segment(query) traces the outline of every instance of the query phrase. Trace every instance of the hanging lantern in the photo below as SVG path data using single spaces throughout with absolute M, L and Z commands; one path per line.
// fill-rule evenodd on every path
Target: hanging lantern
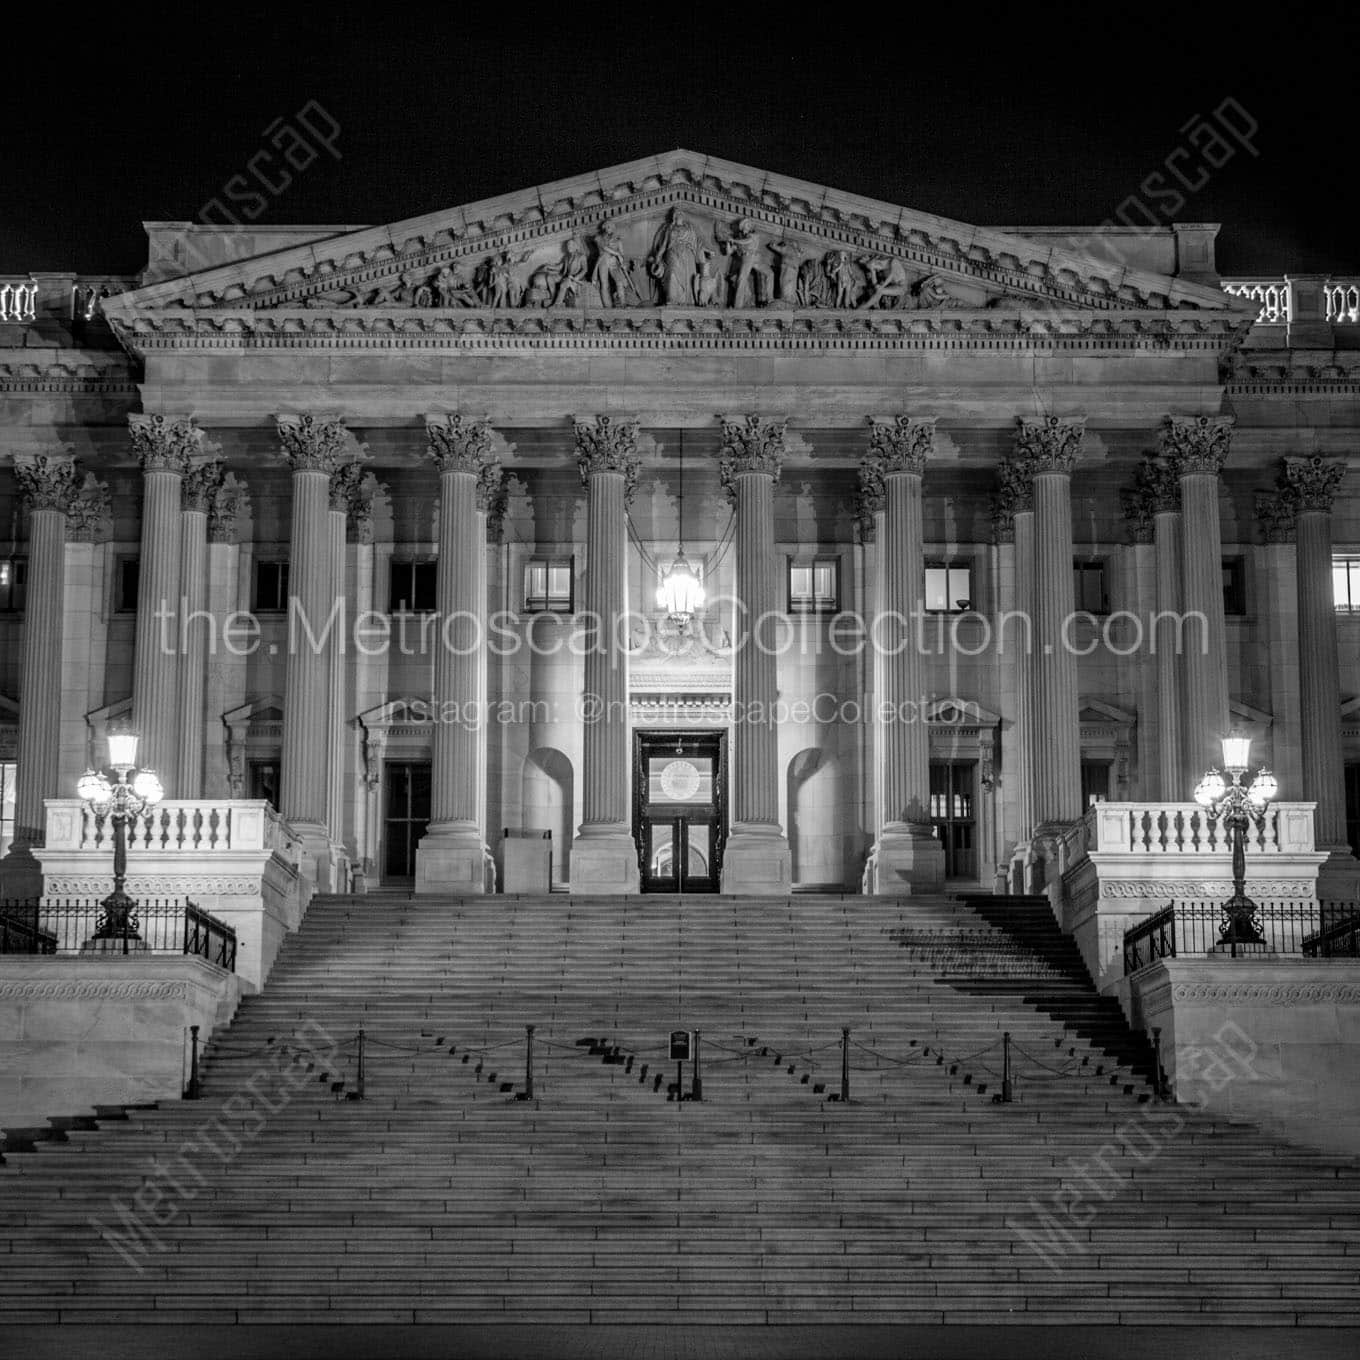
M 681 624 L 688 623 L 692 617 L 704 604 L 706 595 L 695 570 L 687 560 L 681 547 L 677 556 L 665 573 L 656 594 L 658 606 L 665 609 L 670 619 Z

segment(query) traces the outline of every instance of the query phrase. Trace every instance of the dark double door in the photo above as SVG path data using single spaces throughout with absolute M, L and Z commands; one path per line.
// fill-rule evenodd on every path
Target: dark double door
M 414 878 L 416 848 L 427 830 L 431 809 L 431 767 L 429 762 L 389 762 L 383 766 L 384 797 L 383 882 L 388 883 Z
M 636 732 L 634 738 L 634 829 L 644 892 L 718 892 L 720 883 L 722 854 L 726 831 L 726 753 L 724 732 Z

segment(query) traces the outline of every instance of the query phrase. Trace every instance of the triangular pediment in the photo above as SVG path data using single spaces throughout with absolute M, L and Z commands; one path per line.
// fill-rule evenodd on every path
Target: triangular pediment
M 1218 290 L 996 229 L 983 228 L 682 150 L 385 226 L 363 228 L 160 282 L 107 301 L 105 312 L 125 338 L 158 315 L 191 313 L 223 329 L 250 327 L 252 314 L 268 313 L 304 330 L 320 313 L 399 325 L 408 313 L 421 324 L 513 315 L 662 311 L 677 313 L 819 312 L 932 316 L 988 313 L 999 322 L 1009 315 L 1175 311 L 1234 325 L 1252 309 Z

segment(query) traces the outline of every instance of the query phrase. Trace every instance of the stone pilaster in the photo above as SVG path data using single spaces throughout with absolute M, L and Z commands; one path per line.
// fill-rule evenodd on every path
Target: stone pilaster
M 944 854 L 929 817 L 929 730 L 918 702 L 925 689 L 925 664 L 920 650 L 924 579 L 922 485 L 926 462 L 934 449 L 935 419 L 898 416 L 887 420 L 870 418 L 871 450 L 861 477 L 870 477 L 876 472 L 883 485 L 884 514 L 881 547 L 883 596 L 871 635 L 875 648 L 882 651 L 882 687 L 875 725 L 882 768 L 883 799 L 872 857 L 871 887 L 878 895 L 940 889 L 944 881 Z
M 779 761 L 776 704 L 778 698 L 776 636 L 771 623 L 781 614 L 781 563 L 774 549 L 773 490 L 785 452 L 785 422 L 750 415 L 723 419 L 721 470 L 722 487 L 735 506 L 736 597 L 739 613 L 732 636 L 735 643 L 732 817 L 722 865 L 721 889 L 724 893 L 777 894 L 789 892 L 791 877 L 790 846 L 779 822 Z
M 429 452 L 439 471 L 437 602 L 439 626 L 434 663 L 434 714 L 431 817 L 427 833 L 416 849 L 416 891 L 467 894 L 483 892 L 485 844 L 478 788 L 482 746 L 485 741 L 485 714 L 479 706 L 478 673 L 485 667 L 484 605 L 478 594 L 479 563 L 484 557 L 484 538 L 478 528 L 477 484 L 491 462 L 492 433 L 488 422 L 454 414 L 427 417 Z
M 184 647 L 180 667 L 179 704 L 179 746 L 176 781 L 177 797 L 192 799 L 204 797 L 205 683 L 209 626 L 206 613 L 207 593 L 208 520 L 213 501 L 225 478 L 223 464 L 214 460 L 191 467 L 182 480 L 181 543 L 181 600 L 185 615 L 181 630 Z
M 329 481 L 349 436 L 342 420 L 322 420 L 310 414 L 279 414 L 277 424 L 282 453 L 292 470 L 293 489 L 290 546 L 290 586 L 281 779 L 281 811 L 303 842 L 305 867 L 314 867 L 316 885 L 328 892 L 338 887 L 327 820 L 330 667 L 327 647 L 328 629 L 338 589 L 333 574 L 329 500 Z
M 169 798 L 182 796 L 178 784 L 182 710 L 180 692 L 181 652 L 180 619 L 182 526 L 181 515 L 183 478 L 198 455 L 203 434 L 186 418 L 134 414 L 129 417 L 132 444 L 143 470 L 143 496 L 134 659 L 132 723 L 140 735 L 138 765 L 157 771 Z
M 1207 768 L 1221 764 L 1220 740 L 1230 730 L 1222 575 L 1221 533 L 1218 502 L 1219 473 L 1227 456 L 1233 422 L 1231 417 L 1168 416 L 1162 430 L 1162 450 L 1179 478 L 1181 497 L 1182 640 L 1181 790 L 1192 790 Z
M 627 545 L 625 507 L 637 476 L 637 421 L 601 415 L 575 421 L 576 458 L 588 492 L 587 549 L 581 627 L 584 648 L 583 819 L 571 853 L 571 892 L 616 893 L 637 891 L 640 867 L 629 820 L 629 743 L 627 654 L 618 644 L 627 610 L 626 573 Z
M 22 635 L 22 673 L 18 720 L 14 833 L 11 847 L 0 869 L 5 897 L 34 897 L 42 893 L 42 873 L 31 849 L 44 843 L 44 798 L 59 796 L 61 693 L 66 517 L 71 502 L 79 490 L 79 480 L 74 462 L 66 456 L 16 457 L 14 470 L 29 518 L 28 578 Z
M 1314 457 L 1286 457 L 1281 480 L 1296 509 L 1297 583 L 1303 799 L 1316 801 L 1315 832 L 1317 848 L 1329 851 L 1329 860 L 1319 870 L 1319 896 L 1325 900 L 1353 899 L 1360 883 L 1360 865 L 1352 858 L 1346 836 L 1344 774 L 1338 731 L 1340 716 L 1339 665 L 1332 577 L 1331 511 L 1334 494 L 1345 473 L 1345 463 Z
M 1263 542 L 1256 555 L 1256 615 L 1264 641 L 1265 664 L 1272 710 L 1270 768 L 1277 778 L 1282 797 L 1298 797 L 1303 789 L 1299 634 L 1295 504 L 1293 497 L 1278 490 L 1257 494 L 1255 508 Z
M 248 498 L 246 485 L 228 471 L 209 502 L 207 518 L 207 605 L 218 646 L 215 654 L 210 654 L 206 669 L 204 702 L 206 725 L 203 776 L 204 797 L 235 797 L 234 788 L 241 788 L 244 797 L 243 781 L 233 781 L 222 715 L 246 702 L 247 658 L 232 654 L 232 648 L 225 645 L 228 619 L 242 607 L 239 595 L 239 568 L 238 521 L 246 513 Z
M 325 652 L 328 675 L 327 702 L 326 828 L 336 859 L 343 853 L 344 814 L 343 807 L 346 764 L 345 719 L 345 652 L 341 644 L 341 633 L 338 627 L 327 638 Z M 348 488 L 362 473 L 362 464 L 352 461 L 340 465 L 332 476 L 329 487 L 328 540 L 331 576 L 337 598 L 344 596 Z M 343 629 L 350 621 L 346 619 L 340 624 Z M 349 873 L 346 861 L 345 876 Z
M 1080 751 L 1076 657 L 1069 643 L 1069 622 L 1074 612 L 1071 494 L 1071 475 L 1084 433 L 1085 417 L 1020 418 L 1016 453 L 1032 481 L 1034 513 L 1034 617 L 1032 671 L 1034 696 L 1032 753 L 1034 764 L 1034 816 L 1037 827 L 1068 823 L 1081 816 Z

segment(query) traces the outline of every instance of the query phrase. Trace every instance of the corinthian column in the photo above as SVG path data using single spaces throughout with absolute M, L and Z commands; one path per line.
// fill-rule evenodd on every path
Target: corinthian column
M 1080 745 L 1076 657 L 1069 640 L 1069 626 L 1074 610 L 1072 527 L 1070 491 L 1071 474 L 1084 433 L 1085 417 L 1020 418 L 1016 450 L 1032 481 L 1034 513 L 1034 639 L 1032 663 L 1035 696 L 1033 713 L 1034 815 L 1038 827 L 1072 822 L 1081 816 L 1080 777 Z
M 736 511 L 736 596 L 741 616 L 735 620 L 733 800 L 731 824 L 721 870 L 721 889 L 723 893 L 780 894 L 790 891 L 791 851 L 778 819 L 779 797 L 778 733 L 775 723 L 778 690 L 776 636 L 770 623 L 780 615 L 781 563 L 774 549 L 773 490 L 784 457 L 786 421 L 749 416 L 722 419 L 721 481 Z
M 143 496 L 134 658 L 133 723 L 140 735 L 139 764 L 159 773 L 168 797 L 180 797 L 178 783 L 181 721 L 179 600 L 181 588 L 181 509 L 183 476 L 198 453 L 202 435 L 186 418 L 133 414 L 129 418 L 133 448 L 143 467 Z
M 629 815 L 628 690 L 627 653 L 619 644 L 627 617 L 625 507 L 639 468 L 636 421 L 601 415 L 590 420 L 576 419 L 575 434 L 578 465 L 588 492 L 587 549 L 583 600 L 582 639 L 584 646 L 583 819 L 571 853 L 571 892 L 616 893 L 637 891 L 639 884 L 638 852 L 631 835 Z
M 466 894 L 484 892 L 484 842 L 478 786 L 481 765 L 480 748 L 485 739 L 485 714 L 479 706 L 479 672 L 485 665 L 484 600 L 479 596 L 480 564 L 486 551 L 477 511 L 478 484 L 492 462 L 492 433 L 488 422 L 457 414 L 427 416 L 428 450 L 440 473 L 437 578 L 436 584 L 439 627 L 434 663 L 434 713 L 431 820 L 416 854 L 416 892 Z
M 1176 470 L 1181 491 L 1182 663 L 1181 788 L 1192 790 L 1206 769 L 1221 762 L 1220 740 L 1229 729 L 1229 704 L 1226 657 L 1221 538 L 1218 503 L 1219 473 L 1227 456 L 1233 422 L 1232 417 L 1167 417 L 1162 430 L 1162 452 Z
M 289 605 L 281 779 L 281 810 L 303 842 L 306 862 L 315 866 L 316 883 L 324 891 L 334 891 L 337 885 L 327 818 L 330 669 L 328 653 L 329 625 L 336 600 L 329 508 L 329 481 L 349 435 L 341 420 L 320 420 L 311 414 L 281 414 L 276 418 L 282 453 L 292 470 L 293 491 L 290 546 Z
M 1315 831 L 1317 849 L 1329 851 L 1329 861 L 1320 868 L 1318 895 L 1325 900 L 1354 899 L 1360 867 L 1351 856 L 1346 836 L 1344 777 L 1338 731 L 1340 716 L 1339 668 L 1332 572 L 1331 510 L 1334 494 L 1345 473 L 1345 463 L 1314 457 L 1285 458 L 1282 481 L 1295 506 L 1303 798 L 1316 802 Z
M 181 525 L 181 596 L 185 612 L 182 628 L 185 647 L 181 662 L 179 693 L 179 745 L 176 780 L 177 796 L 189 800 L 203 797 L 204 703 L 207 640 L 206 633 L 208 515 L 214 499 L 224 480 L 223 463 L 214 460 L 189 468 L 183 479 Z
M 15 473 L 29 517 L 28 574 L 22 635 L 22 672 L 18 721 L 14 835 L 0 872 L 5 897 L 34 898 L 43 892 L 41 870 L 31 851 L 45 842 L 44 798 L 59 796 L 59 755 L 66 516 L 81 486 L 75 463 L 68 457 L 41 455 L 15 458 Z
M 922 483 L 926 462 L 934 447 L 935 419 L 898 416 L 888 419 L 871 418 L 871 449 L 865 472 L 882 478 L 884 506 L 883 537 L 881 544 L 883 594 L 871 636 L 875 650 L 882 654 L 882 688 L 875 723 L 882 774 L 883 803 L 879 812 L 878 834 L 871 856 L 870 886 L 877 895 L 939 889 L 944 883 L 944 854 L 929 817 L 929 729 L 918 702 L 924 691 L 925 669 L 920 647 L 924 581 Z

